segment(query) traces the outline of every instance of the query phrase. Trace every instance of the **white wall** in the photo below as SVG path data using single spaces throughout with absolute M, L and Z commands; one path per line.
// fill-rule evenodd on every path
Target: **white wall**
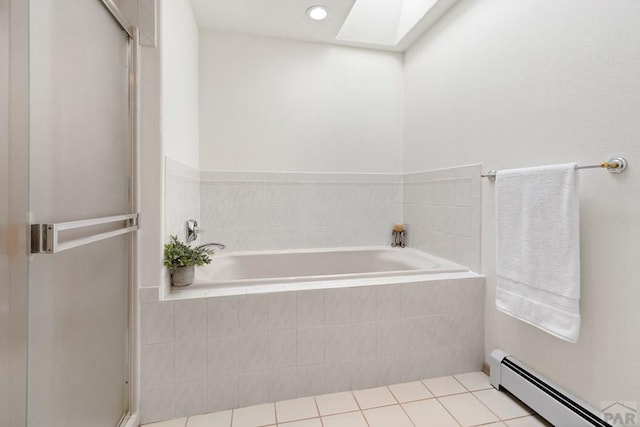
M 400 172 L 402 167 L 401 114 L 402 54 L 309 43 L 202 31 L 200 42 L 200 170 L 233 170 L 319 172 Z
M 565 343 L 530 326 L 495 311 L 495 231 L 494 186 L 488 181 L 483 182 L 482 269 L 487 276 L 486 352 L 499 347 L 524 360 L 528 364 L 595 405 L 604 400 L 640 400 L 640 289 L 638 285 L 640 244 L 640 50 L 640 2 L 633 0 L 606 1 L 554 0 L 524 1 L 502 0 L 488 1 L 464 0 L 455 7 L 405 54 L 405 147 L 404 160 L 405 172 L 479 162 L 487 169 L 501 169 L 575 161 L 584 164 L 600 162 L 619 154 L 631 161 L 629 171 L 617 177 L 600 170 L 581 171 L 582 330 L 578 344 Z
M 161 128 L 164 154 L 194 168 L 198 168 L 199 160 L 199 148 L 198 102 L 199 92 L 198 55 L 199 50 L 198 29 L 189 0 L 160 0 L 160 16 L 162 31 L 160 32 L 161 56 Z

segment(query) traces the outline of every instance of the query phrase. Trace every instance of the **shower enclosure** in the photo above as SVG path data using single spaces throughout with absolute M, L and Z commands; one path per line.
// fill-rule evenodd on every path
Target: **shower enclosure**
M 2 283 L 0 290 L 0 313 L 1 317 L 0 344 L 7 339 L 9 351 L 0 353 L 0 425 L 114 427 L 128 418 L 130 397 L 131 303 L 135 280 L 138 219 L 135 128 L 137 30 L 129 25 L 111 0 L 41 0 L 26 2 L 0 0 L 0 25 L 0 47 L 0 59 L 10 58 L 8 68 L 0 67 L 0 94 L 9 93 L 0 104 L 0 125 L 7 124 L 10 133 L 0 126 L 1 188 L 0 230 Z M 29 79 L 21 84 L 20 70 Z

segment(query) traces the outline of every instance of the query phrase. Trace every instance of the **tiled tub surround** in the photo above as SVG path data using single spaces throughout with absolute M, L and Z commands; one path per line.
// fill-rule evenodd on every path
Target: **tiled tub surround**
M 407 246 L 468 266 L 472 271 L 480 271 L 481 172 L 481 165 L 466 166 L 425 172 L 403 174 L 403 219 L 407 227 Z
M 200 216 L 200 182 L 199 171 L 168 157 L 165 157 L 165 241 L 169 242 L 169 236 L 176 235 L 182 240 L 186 239 L 185 223 L 187 219 L 194 219 L 199 220 Z
M 166 162 L 166 237 L 176 233 L 184 239 L 184 222 L 190 218 L 198 219 L 204 231 L 198 242 L 221 242 L 227 244 L 229 251 L 268 250 L 389 245 L 393 223 L 407 223 L 408 246 L 451 260 L 478 271 L 480 266 L 480 165 L 476 165 L 405 174 L 357 174 L 246 172 L 199 172 L 167 157 Z
M 402 174 L 329 174 L 307 173 L 231 172 L 201 172 L 201 221 L 205 230 L 202 241 L 223 242 L 233 251 L 366 246 L 389 245 L 392 224 L 402 222 Z
M 484 278 L 467 273 L 468 277 L 445 280 L 435 278 L 416 283 L 313 290 L 158 302 L 158 288 L 141 289 L 141 410 L 143 423 L 304 396 L 372 387 L 479 370 L 483 360 Z

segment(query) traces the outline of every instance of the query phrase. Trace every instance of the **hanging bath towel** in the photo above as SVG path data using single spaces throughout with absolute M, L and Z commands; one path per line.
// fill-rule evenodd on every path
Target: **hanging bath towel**
M 564 340 L 575 343 L 578 339 L 580 324 L 579 303 L 580 289 L 579 211 L 578 178 L 576 163 L 498 171 L 496 182 L 497 274 L 496 305 L 498 310 L 530 324 Z

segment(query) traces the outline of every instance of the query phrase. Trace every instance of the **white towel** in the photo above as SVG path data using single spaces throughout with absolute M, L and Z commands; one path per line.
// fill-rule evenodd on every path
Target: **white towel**
M 578 178 L 576 163 L 500 171 L 496 178 L 497 272 L 496 307 L 503 312 L 539 328 L 557 337 L 574 343 L 578 340 L 580 324 L 579 304 L 580 290 L 579 213 Z

